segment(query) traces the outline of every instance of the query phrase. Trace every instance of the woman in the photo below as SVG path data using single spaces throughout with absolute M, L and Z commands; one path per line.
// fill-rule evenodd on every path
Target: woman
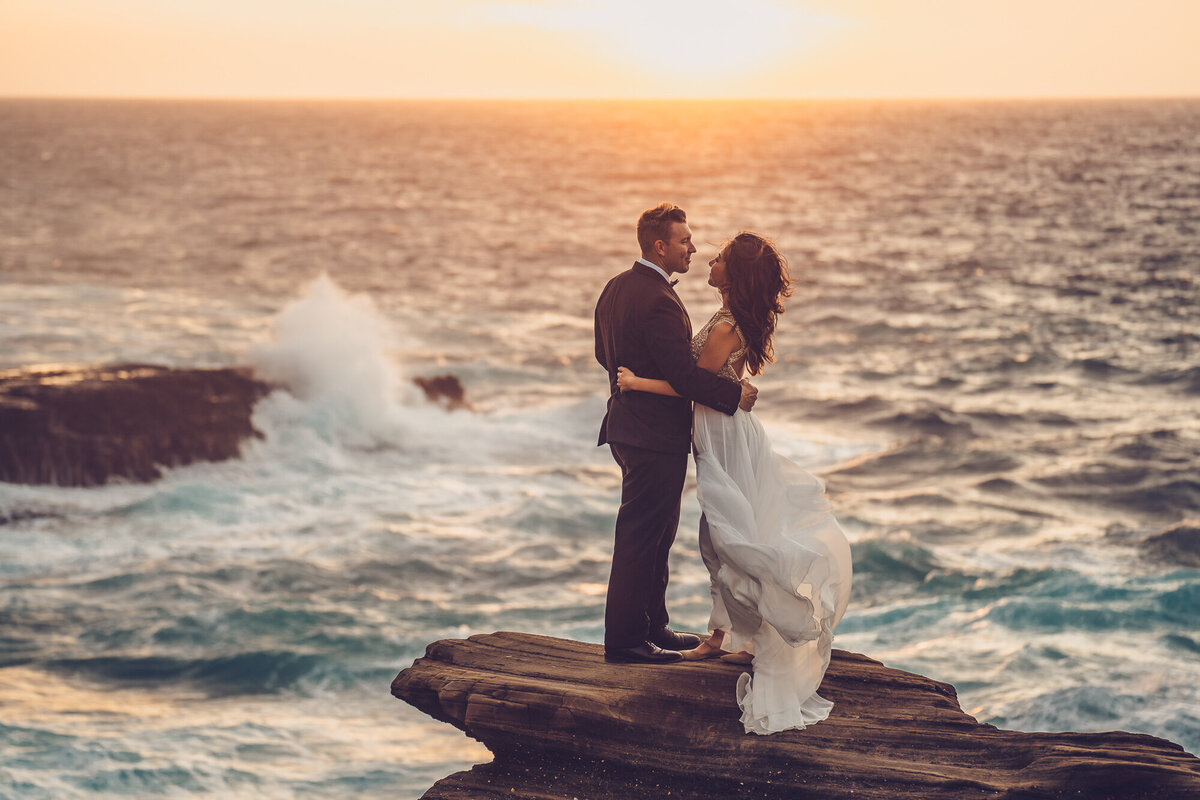
M 753 663 L 753 676 L 743 673 L 736 688 L 745 731 L 762 734 L 803 727 L 827 718 L 833 705 L 816 693 L 829 662 L 833 630 L 846 609 L 851 587 L 851 555 L 847 540 L 832 513 L 820 480 L 772 451 L 762 427 L 751 413 L 739 410 L 732 418 L 696 403 L 693 434 L 701 515 L 700 549 L 709 573 L 713 606 L 709 640 L 684 656 L 693 659 L 721 656 L 736 663 Z M 709 284 L 721 291 L 722 306 L 694 338 L 691 346 L 700 366 L 734 381 L 746 372 L 755 376 L 773 359 L 773 334 L 783 299 L 791 294 L 786 263 L 773 244 L 756 234 L 743 231 L 726 244 L 710 265 Z M 617 371 L 621 390 L 676 395 L 666 381 L 640 378 L 623 367 Z

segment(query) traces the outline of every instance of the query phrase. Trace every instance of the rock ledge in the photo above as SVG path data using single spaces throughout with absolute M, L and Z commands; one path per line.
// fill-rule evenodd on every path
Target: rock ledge
M 1021 733 L 981 724 L 960 709 L 953 686 L 890 668 L 865 656 L 836 650 L 820 692 L 836 704 L 830 719 L 807 729 L 762 737 L 743 733 L 733 696 L 741 668 L 715 661 L 653 667 L 606 665 L 599 645 L 518 633 L 501 632 L 436 642 L 392 683 L 391 694 L 479 740 L 497 756 L 494 762 L 442 779 L 423 796 L 426 800 L 524 798 L 599 800 L 652 797 L 689 798 L 802 798 L 880 800 L 1085 798 L 1089 800 L 1184 800 L 1200 797 L 1200 761 L 1177 745 L 1151 736 L 1126 733 Z

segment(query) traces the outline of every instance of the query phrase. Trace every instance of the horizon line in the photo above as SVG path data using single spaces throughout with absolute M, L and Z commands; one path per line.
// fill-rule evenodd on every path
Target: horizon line
M 136 94 L 64 94 L 0 93 L 0 100 L 131 101 L 272 102 L 626 102 L 928 102 L 932 101 L 953 102 L 1110 101 L 1200 100 L 1200 94 L 1130 94 L 1026 95 L 1018 94 L 978 95 L 888 95 L 730 96 L 622 96 L 514 95 L 510 96 L 434 95 L 220 95 L 192 94 L 170 95 Z

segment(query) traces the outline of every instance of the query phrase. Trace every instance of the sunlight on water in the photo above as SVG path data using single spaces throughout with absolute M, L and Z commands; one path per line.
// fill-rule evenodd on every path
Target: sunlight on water
M 12 748 L 29 751 L 21 766 L 10 769 L 17 781 L 38 777 L 40 767 L 64 768 L 58 787 L 65 797 L 83 788 L 117 792 L 122 786 L 151 793 L 170 793 L 177 779 L 172 772 L 188 775 L 193 788 L 228 796 L 284 797 L 308 791 L 334 791 L 335 786 L 368 770 L 381 773 L 372 780 L 381 788 L 410 772 L 436 779 L 447 764 L 469 765 L 491 760 L 487 749 L 453 730 L 407 709 L 385 708 L 365 695 L 293 697 L 287 703 L 249 698 L 207 700 L 204 695 L 120 688 L 86 683 L 21 668 L 7 668 L 0 675 L 0 700 L 7 712 L 0 733 Z M 72 755 L 44 761 L 52 744 Z M 370 780 L 362 788 L 371 791 Z
M 62 798 L 100 796 L 417 797 L 438 778 L 488 757 L 472 740 L 389 697 L 388 683 L 433 640 L 507 628 L 598 642 L 620 476 L 607 451 L 594 445 L 608 387 L 593 358 L 592 308 L 603 282 L 633 261 L 636 212 L 665 197 L 684 204 L 702 249 L 678 289 L 698 326 L 716 306 L 702 265 L 726 236 L 744 227 L 775 235 L 797 278 L 756 411 L 778 450 L 821 476 L 854 548 L 855 592 L 835 644 L 955 684 L 968 712 L 1006 728 L 1146 731 L 1200 750 L 1196 662 L 1200 583 L 1193 521 L 1199 514 L 1195 278 L 1199 216 L 1194 139 L 1200 103 L 677 103 L 667 125 L 652 103 L 175 104 L 2 101 L 0 213 L 0 365 L 142 362 L 184 366 L 252 365 L 280 386 L 258 403 L 241 459 L 169 470 L 158 482 L 75 489 L 0 484 L 0 795 Z M 699 629 L 708 617 L 707 575 L 697 550 L 694 478 L 688 479 L 668 598 L 676 625 Z M 410 380 L 450 374 L 462 383 L 471 410 L 428 402 Z M 56 153 L 50 161 L 21 159 L 31 146 Z

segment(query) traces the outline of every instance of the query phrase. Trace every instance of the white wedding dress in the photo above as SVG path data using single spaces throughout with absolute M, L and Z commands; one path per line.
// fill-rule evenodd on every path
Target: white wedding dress
M 730 651 L 749 650 L 753 655 L 753 675 L 743 673 L 737 684 L 736 696 L 746 733 L 766 734 L 810 725 L 827 718 L 834 704 L 816 694 L 829 662 L 834 629 L 846 610 L 853 578 L 850 546 L 824 495 L 822 481 L 772 450 L 763 428 L 752 414 L 739 409 L 732 417 L 696 403 L 694 411 L 694 439 L 699 501 L 703 514 L 700 532 L 700 550 L 710 573 L 713 608 L 708 629 L 726 631 L 722 647 Z M 737 380 L 733 365 L 745 354 L 744 340 L 729 311 L 723 308 L 693 338 L 693 353 L 698 356 L 716 322 L 731 322 L 744 346 L 730 355 L 719 374 Z

